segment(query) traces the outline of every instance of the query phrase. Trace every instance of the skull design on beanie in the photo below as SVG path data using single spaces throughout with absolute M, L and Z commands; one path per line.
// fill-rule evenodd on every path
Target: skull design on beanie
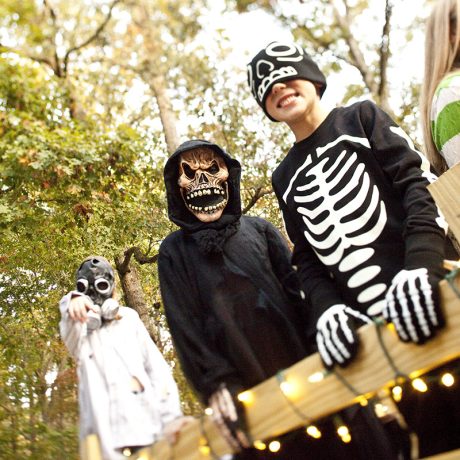
M 267 112 L 265 106 L 266 99 L 269 94 L 272 87 L 275 83 L 298 79 L 302 79 L 310 81 L 319 86 L 319 92 L 321 97 L 326 88 L 326 78 L 312 59 L 299 45 L 291 43 L 277 42 L 272 42 L 257 54 L 248 65 L 248 82 L 254 97 L 265 113 L 272 121 L 276 121 Z
M 178 184 L 181 189 L 182 197 L 188 210 L 198 218 L 201 222 L 212 222 L 218 220 L 221 216 L 225 207 L 228 202 L 228 186 L 227 181 L 229 174 L 228 169 L 223 158 L 217 154 L 211 148 L 201 147 L 182 152 L 180 156 L 179 167 L 179 175 Z

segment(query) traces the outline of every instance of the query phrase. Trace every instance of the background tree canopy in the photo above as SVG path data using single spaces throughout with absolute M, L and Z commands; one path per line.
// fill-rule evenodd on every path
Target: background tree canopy
M 353 83 L 341 88 L 336 104 L 371 98 L 383 106 L 417 139 L 417 100 L 420 81 L 400 74 L 399 52 L 420 37 L 424 12 L 417 1 L 422 19 L 413 16 L 409 27 L 395 21 L 394 10 L 411 1 L 323 0 L 285 1 L 247 0 L 208 1 L 204 0 L 0 0 L 0 458 L 77 459 L 76 371 L 58 336 L 58 299 L 72 287 L 78 262 L 91 253 L 108 257 L 117 267 L 122 301 L 138 311 L 153 338 L 175 370 L 186 413 L 198 414 L 201 410 L 179 370 L 163 316 L 155 262 L 160 241 L 175 228 L 168 220 L 161 171 L 168 154 L 183 140 L 194 136 L 214 140 L 243 162 L 243 211 L 263 216 L 282 228 L 270 184 L 270 172 L 293 139 L 285 128 L 264 118 L 246 86 L 246 64 L 257 50 L 281 34 L 289 34 L 312 52 L 318 52 L 318 60 L 331 80 L 345 72 L 353 76 Z M 241 34 L 266 39 L 259 47 L 236 52 L 225 24 L 246 23 Z M 273 25 L 272 35 L 255 27 L 262 16 Z M 366 34 L 359 33 L 366 21 L 379 26 L 366 29 Z

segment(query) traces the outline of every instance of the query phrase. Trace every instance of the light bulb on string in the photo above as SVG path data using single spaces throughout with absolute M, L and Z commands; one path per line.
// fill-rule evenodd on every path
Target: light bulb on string
M 275 440 L 270 442 L 268 447 L 270 451 L 274 453 L 277 452 L 281 449 L 281 444 L 280 442 Z
M 199 442 L 199 450 L 201 454 L 205 456 L 209 456 L 211 452 L 211 450 L 207 440 L 204 436 L 201 436 Z
M 447 372 L 448 373 L 444 373 L 441 378 L 441 382 L 444 386 L 449 387 L 453 386 L 455 382 L 455 378 L 454 377 L 451 373 Z
M 412 380 L 412 386 L 416 391 L 423 392 L 421 393 L 427 392 L 428 388 L 428 387 L 424 380 L 420 378 L 415 378 L 417 379 Z
M 202 445 L 198 447 L 201 454 L 205 456 L 209 456 L 211 451 L 209 445 Z
M 268 447 L 266 445 L 263 441 L 259 440 L 255 440 L 253 444 L 254 448 L 256 448 L 258 450 L 264 450 Z
M 317 439 L 321 438 L 322 434 L 320 430 L 314 425 L 309 425 L 306 429 L 306 433 L 311 437 L 315 439 Z
M 284 394 L 285 396 L 290 397 L 294 396 L 296 392 L 295 389 L 295 387 L 292 382 L 291 382 L 284 380 L 279 385 L 281 390 Z
M 340 425 L 337 429 L 337 433 L 338 433 L 340 437 L 347 436 L 345 435 L 349 434 L 349 430 L 347 426 L 343 425 Z
M 211 416 L 213 413 L 213 409 L 211 407 L 207 407 L 204 411 L 206 415 Z
M 318 371 L 308 377 L 308 381 L 311 383 L 318 383 L 324 380 L 325 375 L 324 371 Z
M 254 398 L 253 395 L 254 394 L 250 391 L 248 390 L 238 394 L 237 399 L 244 404 L 247 405 L 252 403 Z
M 392 388 L 392 396 L 395 402 L 400 402 L 402 398 L 403 392 L 403 390 L 401 386 L 400 385 L 396 385 L 396 386 Z

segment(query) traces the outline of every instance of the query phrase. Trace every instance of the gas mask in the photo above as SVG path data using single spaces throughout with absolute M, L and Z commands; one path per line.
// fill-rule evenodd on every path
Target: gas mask
M 90 331 L 101 326 L 101 317 L 108 320 L 114 319 L 118 312 L 119 307 L 117 302 L 112 296 L 115 284 L 114 272 L 110 264 L 105 258 L 98 256 L 91 256 L 82 263 L 76 273 L 76 290 L 79 292 L 88 296 L 99 311 L 99 313 L 89 311 L 87 324 Z
M 208 223 L 218 220 L 221 216 L 228 201 L 228 186 L 227 181 L 229 174 L 228 169 L 223 158 L 214 152 L 212 149 L 201 147 L 184 152 L 180 155 L 179 166 L 179 175 L 178 184 L 181 190 L 182 197 L 188 210 L 197 217 L 200 221 Z

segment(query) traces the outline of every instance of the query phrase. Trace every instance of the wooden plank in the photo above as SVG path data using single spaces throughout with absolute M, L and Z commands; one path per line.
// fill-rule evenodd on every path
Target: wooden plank
M 460 300 L 447 282 L 443 280 L 440 284 L 441 299 L 447 321 L 446 327 L 433 339 L 423 346 L 401 342 L 391 326 L 381 326 L 382 338 L 398 369 L 413 378 L 432 368 L 460 356 Z M 285 377 L 294 390 L 290 398 L 296 408 L 310 419 L 314 420 L 335 412 L 359 400 L 335 374 L 329 374 L 321 382 L 311 383 L 308 378 L 323 370 L 318 353 L 305 359 L 283 372 Z M 254 439 L 266 439 L 307 424 L 292 408 L 279 388 L 279 381 L 274 377 L 251 389 L 252 402 L 247 403 L 247 415 L 249 429 Z M 361 394 L 370 396 L 383 387 L 393 383 L 395 375 L 379 343 L 376 325 L 370 325 L 359 330 L 362 343 L 357 359 L 348 367 L 339 371 L 338 375 L 343 378 Z M 206 449 L 200 446 L 204 431 L 214 454 L 220 456 L 232 452 L 209 418 L 205 416 L 201 421 L 194 421 L 184 429 L 177 444 L 172 448 L 163 440 L 148 448 L 143 449 L 131 457 L 146 460 L 167 460 L 171 458 L 178 460 L 199 460 L 209 458 L 209 453 L 199 451 Z M 459 275 L 455 282 L 460 290 Z
M 102 456 L 98 436 L 95 434 L 91 434 L 86 437 L 81 443 L 80 448 L 80 458 L 83 460 L 102 460 Z
M 458 241 L 460 242 L 460 163 L 455 166 L 444 173 L 434 182 L 428 186 L 428 189 L 448 222 L 450 228 Z
M 459 450 L 451 451 L 441 454 L 433 456 L 423 458 L 422 460 L 459 460 L 460 458 L 460 448 Z

